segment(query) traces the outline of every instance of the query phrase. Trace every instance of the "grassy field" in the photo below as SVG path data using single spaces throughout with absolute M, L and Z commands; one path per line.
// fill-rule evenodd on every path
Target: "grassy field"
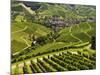
M 23 22 L 24 23 L 20 22 L 15 22 L 17 23 L 12 23 L 12 45 L 13 51 L 12 52 L 14 53 L 19 51 L 25 48 L 26 46 L 27 48 L 27 45 L 25 41 L 24 42 L 24 38 L 30 46 L 31 42 L 31 41 L 28 40 L 28 35 L 30 34 L 34 34 L 35 36 L 36 37 L 45 36 L 52 31 L 50 29 L 38 24 L 32 23 L 25 22 L 27 23 Z M 19 48 L 16 48 L 17 47 Z

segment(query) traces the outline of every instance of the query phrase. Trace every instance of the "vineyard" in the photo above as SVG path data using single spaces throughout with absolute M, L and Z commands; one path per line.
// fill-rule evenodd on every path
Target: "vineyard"
M 96 12 L 95 6 L 80 5 L 62 4 L 45 3 L 31 2 L 25 2 L 21 1 L 21 2 L 12 0 L 11 13 L 12 17 L 11 34 L 11 53 L 12 51 L 11 58 L 11 62 L 12 68 L 11 66 L 12 74 L 11 72 L 12 75 L 27 74 L 40 73 L 55 72 L 70 71 L 89 70 L 96 69 L 96 19 L 95 10 Z
M 19 64 L 14 65 L 13 68 L 12 72 L 14 72 L 11 74 L 25 74 L 38 73 L 47 72 L 51 72 L 66 71 L 81 70 L 89 70 L 94 69 L 96 68 L 95 64 L 96 65 L 95 59 L 96 61 L 95 53 L 92 53 L 91 56 L 88 52 L 87 55 L 85 52 L 75 51 L 77 52 L 65 51 L 65 52 L 61 52 L 57 54 L 53 54 L 45 56 L 41 57 L 43 58 L 38 58 L 33 60 L 25 61 Z

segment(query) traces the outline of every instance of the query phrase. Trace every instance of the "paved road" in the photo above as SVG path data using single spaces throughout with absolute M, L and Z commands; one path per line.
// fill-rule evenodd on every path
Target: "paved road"
M 31 9 L 31 8 L 26 6 L 22 3 L 19 4 L 22 6 L 25 10 L 26 8 L 26 12 L 27 11 L 32 15 L 36 13 L 32 10 Z

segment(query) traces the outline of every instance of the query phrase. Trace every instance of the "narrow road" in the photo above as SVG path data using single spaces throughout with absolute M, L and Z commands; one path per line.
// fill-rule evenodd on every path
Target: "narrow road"
M 22 53 L 20 52 L 28 48 L 29 46 L 26 47 L 22 49 L 22 50 L 15 53 L 12 55 L 16 55 L 20 53 Z
M 32 15 L 36 13 L 32 10 L 31 9 L 31 8 L 26 6 L 22 3 L 19 4 L 25 9 L 25 10 L 29 12 L 29 14 L 31 14 Z
M 78 40 L 80 41 L 78 42 L 82 42 L 82 40 L 81 40 L 75 36 L 71 33 L 70 35 L 74 38 Z
M 20 37 L 26 44 L 27 46 L 31 46 L 30 45 L 27 41 L 27 40 L 22 37 Z
M 72 30 L 72 25 L 69 30 L 70 34 Z
M 29 27 L 25 26 L 23 29 L 12 32 L 12 34 L 24 31 L 25 30 Z
M 78 42 L 82 42 L 82 40 L 81 40 L 75 36 L 71 33 L 72 29 L 72 25 L 69 30 L 71 36 L 76 39 L 80 41 Z
M 87 35 L 90 39 L 92 37 L 86 32 L 84 32 L 86 36 Z
M 88 24 L 90 31 L 92 29 L 90 25 L 90 24 L 87 23 L 87 26 Z

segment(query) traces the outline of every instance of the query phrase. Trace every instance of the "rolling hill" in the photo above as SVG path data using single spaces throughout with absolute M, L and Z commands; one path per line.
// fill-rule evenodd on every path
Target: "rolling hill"
M 94 6 L 83 5 L 65 4 L 50 3 L 38 2 L 31 2 L 17 1 L 13 1 L 13 3 L 11 7 L 11 15 L 12 20 L 11 31 L 11 49 L 12 55 L 11 53 L 12 60 L 11 58 L 12 68 L 12 75 L 19 74 L 23 74 L 42 73 L 49 72 L 68 71 L 86 70 L 95 69 L 96 67 L 96 20 L 96 7 Z

